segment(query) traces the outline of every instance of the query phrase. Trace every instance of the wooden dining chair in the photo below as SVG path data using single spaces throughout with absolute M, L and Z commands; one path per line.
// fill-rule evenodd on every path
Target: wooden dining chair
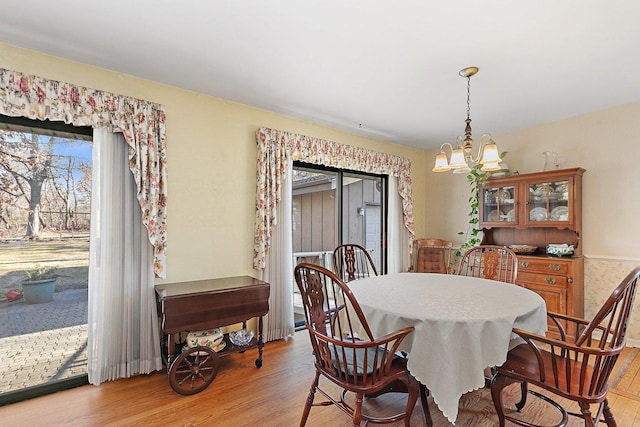
M 460 275 L 482 278 L 515 284 L 518 269 L 517 256 L 512 250 L 504 246 L 492 245 L 481 245 L 470 248 L 462 257 L 456 273 Z M 491 366 L 484 369 L 485 382 L 485 386 L 489 387 L 492 379 L 495 374 L 495 367 Z
M 462 275 L 482 278 L 515 284 L 518 269 L 517 256 L 512 250 L 504 246 L 490 245 L 479 245 L 470 249 L 462 256 L 457 271 L 457 275 Z
M 420 239 L 415 239 L 413 243 L 412 254 L 412 259 L 410 271 L 418 273 L 440 273 L 445 274 L 449 272 L 451 261 L 452 242 L 441 239 L 431 238 L 424 238 Z
M 516 419 L 505 414 L 502 401 L 502 391 L 505 386 L 517 382 L 521 384 L 522 396 L 516 407 L 519 411 L 525 406 L 527 393 L 541 398 L 555 406 L 562 413 L 562 421 L 559 425 L 565 426 L 570 414 L 584 419 L 584 426 L 591 427 L 597 425 L 602 415 L 607 426 L 612 427 L 617 425 L 608 403 L 607 394 L 609 387 L 608 380 L 617 360 L 625 345 L 625 336 L 640 274 L 640 267 L 636 267 L 619 285 L 601 307 L 591 321 L 553 313 L 548 314 L 560 331 L 560 339 L 555 339 L 530 333 L 519 329 L 512 330 L 526 342 L 509 351 L 506 362 L 498 368 L 491 385 L 491 393 L 501 427 L 505 426 L 505 419 L 524 426 L 535 426 L 520 419 Z M 578 403 L 582 413 L 571 413 L 547 396 L 529 389 L 527 384 L 532 384 L 558 396 Z M 599 407 L 593 416 L 590 408 L 593 403 Z M 566 331 L 576 331 L 571 337 Z M 565 322 L 572 327 L 565 328 Z
M 308 331 L 315 360 L 315 376 L 304 409 L 300 426 L 305 425 L 312 407 L 334 404 L 352 417 L 353 426 L 359 426 L 361 422 L 388 423 L 404 419 L 405 426 L 409 426 L 409 420 L 420 393 L 420 383 L 407 371 L 406 358 L 397 356 L 399 345 L 414 328 L 407 327 L 380 337 L 374 337 L 360 306 L 348 286 L 332 271 L 314 264 L 302 263 L 295 267 L 294 274 L 296 282 L 302 296 L 305 315 L 305 326 Z M 385 391 L 407 392 L 407 403 L 403 412 L 383 418 L 366 415 L 362 410 L 363 399 L 367 396 L 377 396 Z M 319 386 L 321 376 L 343 389 L 339 396 L 324 390 Z M 327 400 L 314 404 L 315 391 L 320 392 Z M 356 395 L 351 405 L 345 398 L 348 392 Z M 426 408 L 429 425 L 431 420 Z
M 343 281 L 347 283 L 353 280 L 360 279 L 372 276 L 377 276 L 378 274 L 372 258 L 368 251 L 363 247 L 357 244 L 342 244 L 335 248 L 332 259 L 333 263 L 333 270 Z

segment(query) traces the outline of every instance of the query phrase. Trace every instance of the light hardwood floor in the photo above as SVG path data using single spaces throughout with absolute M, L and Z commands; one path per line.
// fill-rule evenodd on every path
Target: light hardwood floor
M 287 341 L 268 343 L 265 347 L 263 368 L 257 369 L 254 364 L 257 354 L 255 350 L 222 358 L 220 371 L 212 384 L 201 393 L 191 396 L 178 396 L 170 388 L 165 371 L 107 383 L 98 387 L 89 385 L 22 402 L 0 407 L 0 425 L 7 426 L 257 426 L 297 426 L 314 373 L 308 335 L 303 330 Z M 640 426 L 640 349 L 626 349 L 612 377 L 609 399 L 619 427 Z M 460 412 L 455 426 L 480 427 L 497 426 L 497 420 L 488 390 L 481 389 L 464 395 L 460 403 Z M 312 408 L 307 427 L 350 426 L 350 419 L 334 406 Z M 530 398 L 521 417 L 549 424 L 554 420 L 553 410 L 548 410 L 538 399 Z M 435 427 L 451 426 L 432 401 L 428 400 Z M 419 403 L 411 420 L 411 426 L 423 426 L 421 408 Z M 389 405 L 402 403 L 391 397 L 380 397 L 375 403 Z M 571 418 L 569 427 L 582 426 L 579 420 Z M 510 401 L 515 402 L 517 391 L 509 389 Z

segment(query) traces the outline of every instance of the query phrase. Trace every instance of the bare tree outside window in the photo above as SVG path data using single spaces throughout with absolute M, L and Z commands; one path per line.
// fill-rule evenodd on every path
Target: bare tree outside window
M 0 238 L 14 238 L 39 239 L 44 232 L 66 233 L 88 230 L 90 206 L 91 167 L 89 163 L 67 153 L 80 141 L 70 139 L 30 133 L 0 130 L 0 216 Z

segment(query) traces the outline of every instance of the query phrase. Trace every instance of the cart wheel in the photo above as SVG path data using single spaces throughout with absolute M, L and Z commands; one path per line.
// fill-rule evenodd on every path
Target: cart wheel
M 262 367 L 262 360 L 263 359 L 259 358 L 255 360 L 255 366 L 258 368 Z
M 176 357 L 172 363 L 168 371 L 168 378 L 171 388 L 177 393 L 183 395 L 191 395 L 199 392 L 205 389 L 214 379 L 218 371 L 219 359 L 216 353 L 210 347 L 198 346 L 190 349 Z

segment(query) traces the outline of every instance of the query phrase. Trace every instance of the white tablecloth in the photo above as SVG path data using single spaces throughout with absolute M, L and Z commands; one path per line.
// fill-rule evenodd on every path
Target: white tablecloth
M 410 325 L 416 328 L 403 342 L 402 350 L 409 353 L 408 368 L 413 375 L 428 388 L 435 402 L 443 413 L 451 422 L 455 422 L 458 412 L 458 403 L 462 394 L 484 387 L 484 368 L 504 364 L 510 341 L 514 336 L 511 331 L 515 327 L 543 335 L 547 328 L 545 301 L 537 294 L 516 285 L 464 276 L 422 273 L 399 273 L 352 281 L 349 285 L 360 304 L 374 334 L 378 337 Z

